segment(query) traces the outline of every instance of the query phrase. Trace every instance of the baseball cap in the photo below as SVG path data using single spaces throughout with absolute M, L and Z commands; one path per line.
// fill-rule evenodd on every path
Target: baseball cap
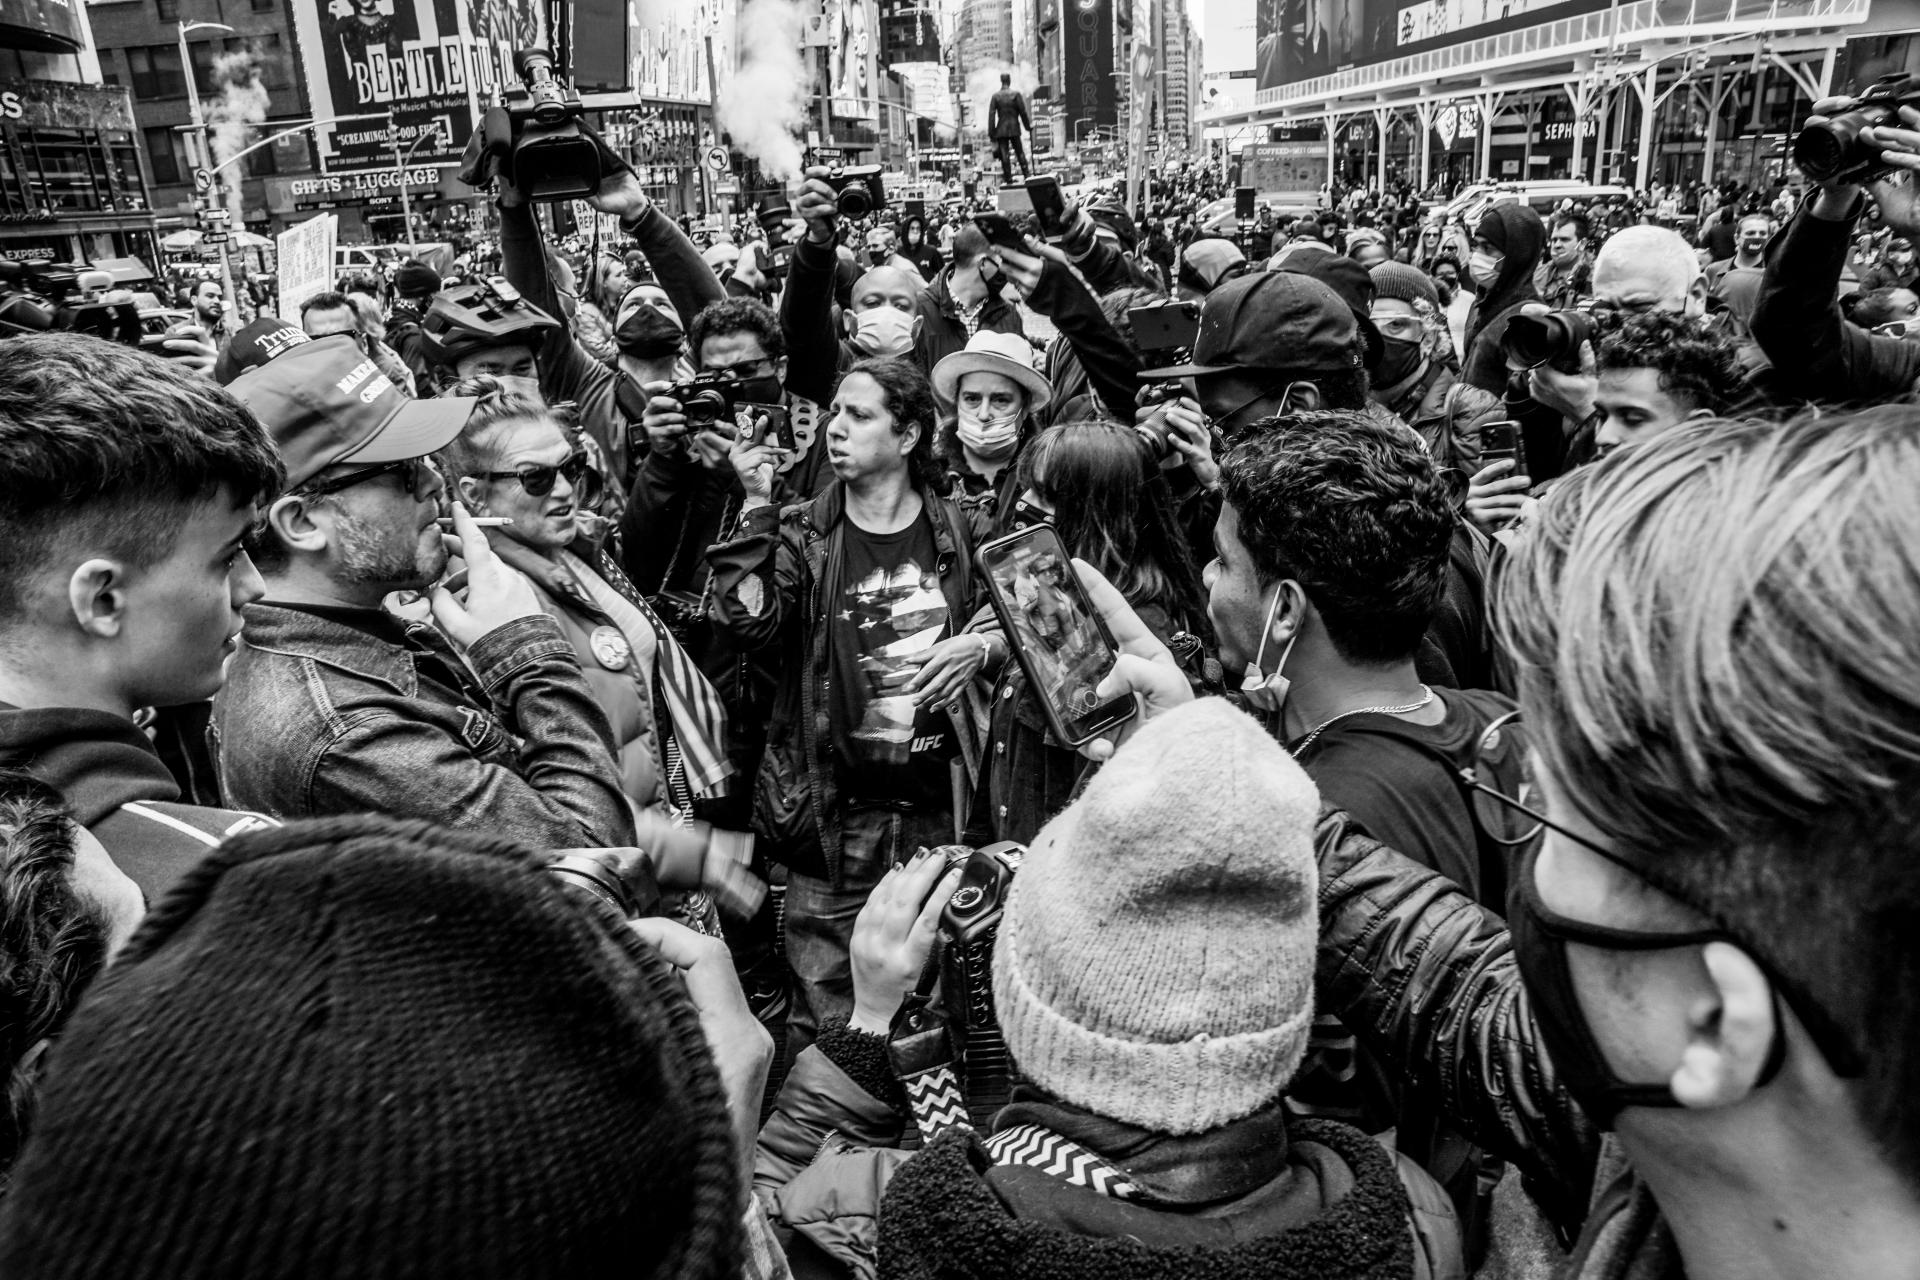
M 262 316 L 236 332 L 217 358 L 214 367 L 214 379 L 225 387 L 247 370 L 264 365 L 291 347 L 308 342 L 310 337 L 297 325 L 280 317 Z
M 1141 378 L 1160 379 L 1209 374 L 1249 368 L 1312 372 L 1359 368 L 1358 326 L 1349 305 L 1328 286 L 1310 277 L 1286 272 L 1258 272 L 1231 279 L 1209 294 L 1202 304 L 1199 330 L 1189 365 L 1142 371 Z
M 311 340 L 242 375 L 228 389 L 265 424 L 284 460 L 291 490 L 331 466 L 346 461 L 371 465 L 420 457 L 440 450 L 460 434 L 478 401 L 461 396 L 419 400 L 407 398 L 348 335 L 342 334 Z
M 1351 309 L 1367 345 L 1367 362 L 1369 366 L 1376 364 L 1383 351 L 1381 335 L 1372 322 L 1370 314 L 1377 287 L 1368 270 L 1352 257 L 1317 247 L 1308 247 L 1288 257 L 1275 269 L 1311 277 L 1325 284 L 1343 299 Z

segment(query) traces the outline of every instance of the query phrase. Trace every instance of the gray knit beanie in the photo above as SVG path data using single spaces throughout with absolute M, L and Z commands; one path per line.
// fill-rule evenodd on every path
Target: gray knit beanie
M 1180 707 L 1144 726 L 1100 771 L 1081 798 L 1041 830 L 1014 882 L 994 953 L 994 996 L 1008 1051 L 1022 1075 L 1057 1098 L 1107 1118 L 1169 1134 L 1203 1133 L 1270 1105 L 1288 1084 L 1304 1053 L 1310 1028 L 1318 922 L 1314 830 L 1320 802 L 1312 781 L 1254 720 L 1218 697 Z
M 1402 263 L 1387 261 L 1375 265 L 1370 272 L 1377 299 L 1399 299 L 1410 303 L 1423 300 L 1437 311 L 1440 307 L 1437 289 L 1429 276 L 1418 268 Z

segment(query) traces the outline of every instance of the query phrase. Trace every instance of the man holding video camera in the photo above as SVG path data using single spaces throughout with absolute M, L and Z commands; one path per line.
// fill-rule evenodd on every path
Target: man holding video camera
M 1786 393 L 1826 403 L 1869 403 L 1910 394 L 1920 376 L 1920 345 L 1903 338 L 1873 334 L 1844 320 L 1835 299 L 1854 229 L 1869 201 L 1878 207 L 1882 220 L 1898 234 L 1920 235 L 1920 108 L 1902 103 L 1892 120 L 1860 131 L 1847 167 L 1819 183 L 1768 248 L 1765 274 L 1749 326 Z M 1806 131 L 1820 130 L 1829 116 L 1848 112 L 1850 100 L 1830 99 L 1817 104 Z

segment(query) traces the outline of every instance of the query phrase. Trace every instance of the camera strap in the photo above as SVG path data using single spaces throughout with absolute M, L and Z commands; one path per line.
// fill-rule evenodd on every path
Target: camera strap
M 904 998 L 890 1025 L 887 1050 L 890 1066 L 901 1083 L 922 1142 L 929 1143 L 950 1129 L 973 1129 L 955 1062 L 956 1055 L 947 1017 L 934 1002 L 933 994 L 940 972 L 937 944 L 928 958 L 917 987 Z

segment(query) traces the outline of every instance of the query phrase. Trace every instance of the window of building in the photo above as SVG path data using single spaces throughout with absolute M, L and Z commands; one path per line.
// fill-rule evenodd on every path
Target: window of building
M 251 8 L 253 12 L 257 13 L 272 12 L 275 6 L 275 0 L 250 0 Z
M 126 48 L 126 52 L 134 97 L 142 99 L 155 99 L 185 96 L 185 82 L 177 45 L 165 45 Z
M 104 163 L 92 132 L 37 127 L 18 131 L 27 154 L 30 194 L 35 205 L 58 213 L 95 212 L 101 208 L 101 190 L 105 183 Z
M 163 22 L 175 22 L 179 21 L 178 6 L 178 0 L 155 0 L 156 8 L 159 19 Z
M 150 167 L 154 183 L 161 186 L 179 184 L 183 179 L 178 137 L 171 128 L 146 128 L 143 133 Z

